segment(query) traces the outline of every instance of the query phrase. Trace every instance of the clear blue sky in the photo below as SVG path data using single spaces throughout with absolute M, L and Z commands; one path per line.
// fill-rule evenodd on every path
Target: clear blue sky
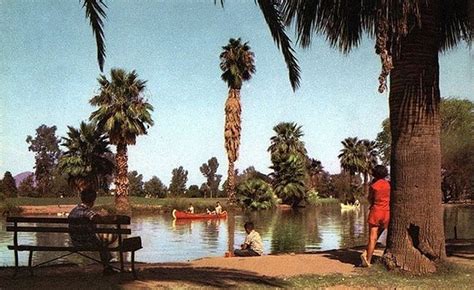
M 257 73 L 242 89 L 243 118 L 242 145 L 236 167 L 242 170 L 253 164 L 258 170 L 268 173 L 270 162 L 267 150 L 273 126 L 282 121 L 292 121 L 302 125 L 305 135 L 303 139 L 310 155 L 322 161 L 325 168 L 333 173 L 339 171 L 338 153 L 343 139 L 352 136 L 374 139 L 379 131 L 382 120 L 388 116 L 388 94 L 377 94 L 377 79 L 380 69 L 379 59 L 374 52 L 372 39 L 364 41 L 361 46 L 349 55 L 344 55 L 328 47 L 323 37 L 318 37 L 309 50 L 296 50 L 302 70 L 302 86 L 295 94 L 291 90 L 282 56 L 274 44 L 258 7 L 251 1 L 226 1 L 225 9 L 215 6 L 213 0 L 147 0 L 135 1 L 116 0 L 107 2 L 109 8 L 106 29 L 107 58 L 104 71 L 108 74 L 112 67 L 135 69 L 142 79 L 148 80 L 147 95 L 155 108 L 153 115 L 155 122 L 148 135 L 139 137 L 137 144 L 129 148 L 129 168 L 143 174 L 146 180 L 155 175 L 168 185 L 172 169 L 181 165 L 190 172 L 188 185 L 205 182 L 198 167 L 214 155 L 220 162 L 219 173 L 226 176 L 227 161 L 223 144 L 224 106 L 228 86 L 220 79 L 219 58 L 221 48 L 232 37 L 239 37 L 248 42 L 255 54 Z M 87 102 L 98 88 L 96 79 L 99 74 L 96 58 L 95 42 L 79 1 L 52 1 L 0 0 L 0 175 L 8 170 L 15 174 L 28 170 L 33 171 L 34 155 L 27 150 L 26 135 L 35 135 L 35 129 L 42 124 L 58 126 L 58 136 L 65 136 L 68 124 L 77 127 L 81 121 L 87 119 L 93 109 Z M 440 87 L 443 96 L 461 96 L 474 100 L 474 53 L 464 44 L 441 57 Z

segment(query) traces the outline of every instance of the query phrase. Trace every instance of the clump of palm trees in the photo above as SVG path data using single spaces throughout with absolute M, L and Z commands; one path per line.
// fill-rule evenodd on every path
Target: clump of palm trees
M 59 169 L 67 176 L 69 185 L 78 192 L 88 188 L 92 188 L 97 189 L 104 188 L 107 183 L 107 179 L 113 174 L 115 167 L 113 159 L 113 155 L 109 147 L 108 136 L 102 132 L 92 123 L 81 122 L 78 129 L 68 125 L 67 137 L 63 137 L 62 146 L 66 147 L 66 150 L 61 157 L 59 161 Z
M 227 99 L 225 105 L 225 120 L 224 131 L 225 147 L 228 158 L 228 180 L 226 189 L 228 198 L 231 203 L 235 202 L 235 173 L 234 164 L 239 156 L 239 152 L 241 132 L 241 105 L 240 92 L 243 82 L 248 81 L 255 72 L 254 55 L 247 42 L 242 43 L 240 38 L 236 39 L 231 38 L 220 55 L 220 67 L 223 72 L 221 76 L 222 80 L 227 83 L 229 89 Z
M 271 156 L 272 166 L 270 167 L 273 171 L 270 175 L 272 178 L 273 187 L 276 195 L 282 199 L 283 203 L 296 207 L 305 197 L 306 189 L 305 185 L 306 177 L 306 168 L 307 152 L 304 143 L 301 139 L 303 135 L 302 127 L 292 122 L 283 122 L 276 125 L 273 129 L 276 134 L 271 139 L 271 144 L 268 149 Z
M 368 196 L 368 181 L 369 175 L 374 167 L 378 164 L 378 151 L 376 148 L 376 142 L 365 139 L 359 139 L 356 137 L 349 137 L 340 142 L 343 146 L 338 157 L 340 160 L 341 168 L 349 174 L 349 181 L 351 190 L 350 194 L 350 198 L 353 199 L 354 193 L 354 188 L 358 186 L 354 182 L 354 178 L 356 174 L 360 174 L 363 176 L 364 184 L 364 195 Z

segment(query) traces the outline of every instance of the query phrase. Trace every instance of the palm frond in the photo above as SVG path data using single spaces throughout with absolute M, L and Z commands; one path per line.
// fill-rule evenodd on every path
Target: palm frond
M 468 2 L 472 2 L 472 0 L 445 0 L 441 2 L 441 16 L 440 25 L 441 37 L 440 50 L 447 50 L 456 46 L 463 40 L 471 42 L 473 37 L 472 18 L 470 19 L 469 13 L 474 14 L 474 5 L 469 6 Z
M 105 7 L 107 8 L 106 4 L 101 0 L 84 0 L 83 7 L 85 8 L 86 16 L 89 20 L 92 28 L 92 31 L 96 39 L 97 51 L 97 57 L 99 65 L 100 71 L 103 71 L 105 61 L 106 53 L 105 42 L 105 38 L 103 28 L 104 24 L 103 21 L 106 17 Z
M 292 47 L 292 43 L 289 37 L 287 36 L 285 31 L 283 19 L 281 15 L 277 1 L 269 0 L 257 0 L 258 4 L 262 12 L 266 22 L 269 28 L 274 41 L 282 52 L 289 72 L 289 79 L 292 87 L 294 91 L 300 86 L 300 69 L 297 58 L 295 56 L 295 52 Z

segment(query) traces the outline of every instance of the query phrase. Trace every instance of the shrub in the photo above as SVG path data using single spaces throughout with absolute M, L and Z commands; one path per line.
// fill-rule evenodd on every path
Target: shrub
M 22 210 L 22 208 L 9 202 L 7 202 L 2 206 L 0 207 L 0 211 L 2 214 L 2 216 L 17 215 L 21 214 Z
M 241 206 L 245 208 L 258 210 L 263 209 L 268 209 L 274 207 L 276 202 L 276 198 L 271 185 L 261 179 L 255 178 L 244 181 L 238 186 L 237 191 L 237 195 Z

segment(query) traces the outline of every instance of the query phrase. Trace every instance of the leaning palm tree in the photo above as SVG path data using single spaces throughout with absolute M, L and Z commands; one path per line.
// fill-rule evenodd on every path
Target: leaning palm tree
M 116 160 L 117 172 L 115 178 L 116 191 L 115 198 L 115 204 L 118 211 L 125 212 L 129 211 L 128 188 L 128 166 L 127 145 L 135 145 L 137 136 L 147 134 L 147 129 L 154 124 L 151 115 L 153 109 L 152 105 L 147 102 L 143 95 L 145 88 L 146 81 L 138 79 L 138 74 L 134 71 L 128 73 L 122 69 L 112 69 L 110 82 L 103 74 L 98 79 L 100 87 L 99 93 L 90 100 L 90 104 L 99 108 L 91 114 L 90 119 L 96 123 L 99 129 L 105 132 L 109 135 L 110 143 L 116 145 Z
M 225 147 L 228 158 L 228 181 L 226 190 L 229 201 L 233 203 L 235 200 L 235 177 L 234 162 L 238 159 L 240 143 L 241 129 L 241 109 L 240 90 L 244 81 L 248 81 L 255 72 L 254 55 L 247 43 L 242 43 L 240 38 L 236 39 L 231 38 L 226 46 L 223 47 L 223 51 L 220 55 L 220 67 L 223 72 L 221 76 L 222 80 L 227 83 L 229 90 L 227 99 L 225 105 L 225 126 L 224 131 Z
M 68 148 L 61 157 L 59 161 L 59 170 L 68 176 L 68 184 L 78 192 L 88 188 L 97 189 L 106 182 L 107 176 L 113 173 L 115 166 L 112 160 L 107 156 L 111 153 L 107 136 L 98 130 L 94 124 L 87 124 L 82 121 L 78 129 L 68 125 L 69 132 L 67 132 L 68 137 L 62 137 L 63 141 L 61 145 Z
M 351 192 L 349 193 L 352 198 L 354 194 L 352 189 L 354 188 L 353 181 L 354 176 L 361 171 L 364 165 L 365 160 L 364 151 L 360 141 L 357 137 L 349 137 L 342 141 L 343 148 L 339 151 L 341 152 L 338 156 L 340 162 L 341 168 L 349 174 L 349 181 Z
M 294 25 L 300 45 L 309 48 L 314 34 L 323 34 L 331 45 L 346 53 L 359 45 L 365 32 L 375 40 L 375 53 L 381 57 L 382 69 L 379 79 L 379 91 L 386 90 L 386 78 L 390 75 L 390 94 L 389 99 L 392 140 L 391 173 L 392 191 L 392 209 L 385 260 L 390 267 L 396 267 L 416 273 L 424 273 L 436 271 L 438 262 L 445 259 L 445 241 L 443 225 L 443 210 L 441 202 L 440 149 L 439 128 L 440 124 L 439 107 L 440 98 L 438 53 L 454 47 L 465 40 L 471 44 L 473 37 L 473 17 L 469 18 L 469 12 L 473 12 L 472 1 L 432 0 L 403 0 L 351 1 L 347 0 L 319 1 L 284 0 L 286 1 L 271 1 L 267 8 L 260 5 L 264 14 L 274 13 L 275 19 L 269 27 L 273 34 L 282 31 L 277 21 L 282 20 L 289 26 Z

